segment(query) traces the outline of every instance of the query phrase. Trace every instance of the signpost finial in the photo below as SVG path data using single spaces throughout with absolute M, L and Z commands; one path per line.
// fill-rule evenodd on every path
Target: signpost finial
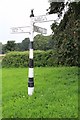
M 30 17 L 34 17 L 33 10 L 35 9 L 31 9 L 31 13 Z

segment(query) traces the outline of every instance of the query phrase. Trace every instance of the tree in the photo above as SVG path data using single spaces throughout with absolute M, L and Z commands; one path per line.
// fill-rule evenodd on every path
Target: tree
M 50 36 L 44 36 L 39 34 L 35 36 L 34 39 L 34 49 L 37 50 L 47 50 L 51 49 L 50 42 L 50 41 L 52 37 Z
M 22 51 L 22 44 L 20 43 L 16 43 L 15 50 L 16 51 Z
M 22 42 L 21 44 L 22 50 L 23 51 L 29 50 L 29 42 L 30 42 L 29 38 L 25 38 Z
M 58 1 L 60 2 L 50 2 L 50 0 L 49 0 L 50 4 L 49 10 L 48 8 L 47 10 L 49 14 L 57 13 L 59 18 L 62 14 L 62 10 L 64 9 L 65 5 L 64 1 L 66 0 L 61 1 L 63 2 Z
M 15 41 L 7 41 L 7 44 L 5 45 L 3 45 L 3 52 L 14 51 L 15 49 L 16 44 Z
M 59 25 L 58 26 L 56 22 L 52 24 L 52 27 L 51 27 L 54 33 L 53 37 L 52 38 L 53 48 L 55 48 L 57 53 L 58 60 L 58 64 L 69 65 L 73 66 L 74 65 L 80 65 L 79 62 L 78 54 L 80 45 L 79 38 L 80 40 L 80 33 L 79 35 L 80 29 L 80 8 L 79 10 L 80 6 L 80 2 L 71 2 L 73 3 L 69 3 L 69 8 L 67 12 L 65 14 Z M 57 11 L 56 12 L 57 14 Z

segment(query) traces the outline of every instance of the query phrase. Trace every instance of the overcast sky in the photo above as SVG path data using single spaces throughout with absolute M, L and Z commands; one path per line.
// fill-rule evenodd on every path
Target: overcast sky
M 29 26 L 29 22 L 30 20 L 29 16 L 30 16 L 31 9 L 34 9 L 34 14 L 35 16 L 44 15 L 48 12 L 45 10 L 49 8 L 49 5 L 48 0 L 0 0 L 0 42 L 4 43 L 3 44 L 7 42 L 9 40 L 15 40 L 17 42 L 21 42 L 24 38 L 30 36 L 27 34 L 11 34 L 11 32 L 10 28 L 13 27 L 28 26 Z M 41 25 L 48 29 L 47 33 L 49 34 L 47 35 L 51 34 L 51 31 L 50 26 L 52 23 L 50 22 L 48 23 L 41 23 Z

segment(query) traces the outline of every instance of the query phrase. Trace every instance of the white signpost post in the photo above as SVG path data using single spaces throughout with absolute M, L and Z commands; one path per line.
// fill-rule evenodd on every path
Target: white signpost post
M 33 41 L 34 37 L 34 32 L 37 32 L 42 34 L 46 34 L 47 33 L 47 29 L 39 27 L 34 25 L 36 23 L 40 23 L 52 21 L 55 21 L 57 16 L 56 14 L 48 15 L 43 15 L 34 17 L 33 10 L 31 10 L 31 16 L 30 14 L 31 21 L 31 25 L 30 26 L 20 27 L 15 27 L 11 28 L 12 32 L 12 34 L 22 33 L 26 33 L 30 34 L 30 43 L 29 47 L 30 45 L 29 52 L 29 66 L 28 81 L 28 95 L 32 96 L 31 95 L 33 94 L 34 90 L 34 69 L 32 68 L 34 68 L 33 53 L 33 43 L 34 39 Z

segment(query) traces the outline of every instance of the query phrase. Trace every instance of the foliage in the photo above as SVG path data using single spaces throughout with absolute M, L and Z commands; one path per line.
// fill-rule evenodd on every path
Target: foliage
M 24 52 L 11 52 L 7 54 L 6 55 L 3 59 L 2 62 L 2 67 L 28 67 L 29 59 L 29 55 L 28 51 Z M 55 54 L 53 50 L 45 51 L 41 51 L 37 50 L 39 51 L 34 51 L 34 65 L 38 67 L 43 66 L 43 67 L 46 66 L 55 66 L 57 63 Z
M 3 53 L 6 53 L 10 51 L 25 51 L 29 49 L 29 38 L 25 38 L 21 43 L 15 43 L 15 41 L 8 41 L 6 45 L 5 43 L 2 47 L 4 47 L 2 49 Z
M 29 38 L 26 38 L 22 41 L 21 45 L 21 49 L 22 47 L 21 51 L 25 51 L 29 49 L 29 42 L 30 42 Z
M 34 38 L 34 49 L 37 50 L 47 50 L 51 49 L 51 45 L 50 42 L 52 38 L 52 36 L 45 36 L 38 34 L 40 35 L 36 35 Z
M 2 54 L 2 43 L 0 41 L 0 54 Z
M 52 37 L 50 36 L 45 36 L 38 34 L 40 35 L 36 35 L 34 38 L 34 50 L 48 50 L 52 48 L 51 44 L 50 40 L 51 42 Z M 24 51 L 29 50 L 29 42 L 30 42 L 29 38 L 25 38 L 21 43 L 15 43 L 15 48 L 14 45 L 10 45 L 10 47 L 8 43 L 13 44 L 12 42 L 14 41 L 8 41 L 6 45 L 3 45 L 3 50 L 1 50 L 5 53 L 7 53 L 7 52 L 15 50 L 16 51 Z M 7 47 L 8 45 L 8 49 Z
M 48 10 L 49 12 L 49 14 L 57 13 L 59 18 L 62 14 L 62 10 L 64 9 L 65 5 L 64 0 L 61 2 L 62 1 L 56 2 L 57 1 L 53 2 L 50 2 L 50 6 Z
M 16 44 L 15 41 L 7 41 L 7 44 L 3 46 L 2 50 L 3 48 L 3 52 L 14 51 L 15 49 Z
M 28 65 L 28 52 L 9 52 L 11 53 L 7 53 L 5 57 L 3 58 L 2 62 L 2 66 L 5 67 L 27 67 Z
M 80 2 L 72 2 L 74 3 L 70 3 L 69 6 L 68 10 L 65 14 L 59 25 L 56 24 L 58 23 L 53 23 L 52 25 L 52 29 L 54 33 L 52 41 L 53 46 L 53 50 L 54 48 L 57 52 L 58 65 L 59 64 L 65 65 L 76 66 L 80 66 L 79 60 L 80 58 L 78 52 L 79 54 L 80 48 L 79 50 L 80 46 L 80 41 L 79 43 L 80 35 L 80 11 L 79 13 L 80 9 L 79 10 L 80 6 Z
M 3 103 L 2 106 L 2 114 L 3 118 L 34 118 L 46 118 L 44 119 L 51 118 L 65 118 L 63 119 L 70 118 L 70 119 L 77 118 L 78 116 L 78 68 L 76 67 L 58 67 L 44 68 L 39 67 L 41 68 L 35 68 L 35 77 L 34 81 L 35 85 L 35 88 L 33 96 L 28 96 L 27 86 L 28 80 L 28 69 L 26 68 L 18 68 L 2 69 L 3 74 L 2 79 L 2 89 L 3 87 L 2 96 Z

